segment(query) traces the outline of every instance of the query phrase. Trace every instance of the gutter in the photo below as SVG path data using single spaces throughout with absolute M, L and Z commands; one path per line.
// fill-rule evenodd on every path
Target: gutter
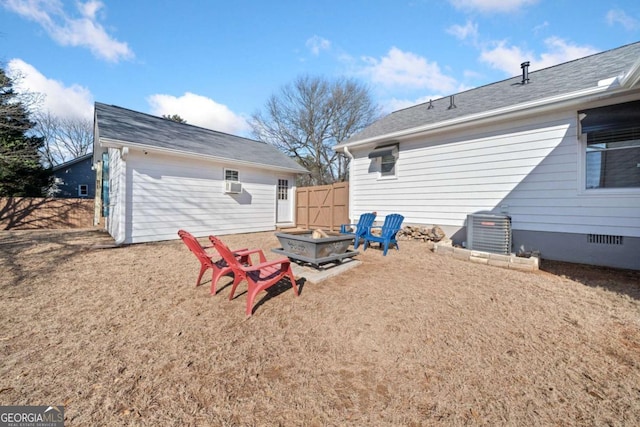
M 399 140 L 435 132 L 457 130 L 494 121 L 499 118 L 503 120 L 517 118 L 531 114 L 534 109 L 538 112 L 550 112 L 559 108 L 565 107 L 584 102 L 586 97 L 590 101 L 602 99 L 604 94 L 611 96 L 629 89 L 640 81 L 640 59 L 629 74 L 622 79 L 616 78 L 599 81 L 598 86 L 571 93 L 515 105 L 485 112 L 478 113 L 453 119 L 402 130 L 372 137 L 361 140 L 339 144 L 333 147 L 336 151 L 349 147 L 356 147 L 373 144 L 391 139 Z
M 349 164 L 349 184 L 351 188 L 351 168 L 354 157 L 352 153 L 348 150 L 350 149 L 346 145 L 342 147 L 344 154 L 350 159 Z M 353 203 L 353 193 L 354 193 L 350 187 L 348 193 L 349 209 L 348 216 L 350 220 L 350 222 L 353 222 L 353 213 L 352 209 Z
M 638 59 L 633 65 L 629 71 L 625 75 L 625 76 L 620 79 L 620 86 L 627 88 L 632 88 L 637 85 L 640 81 L 640 59 Z

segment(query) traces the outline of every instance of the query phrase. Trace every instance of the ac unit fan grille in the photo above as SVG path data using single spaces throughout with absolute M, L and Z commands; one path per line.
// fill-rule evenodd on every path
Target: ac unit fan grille
M 472 214 L 467 216 L 467 241 L 469 249 L 487 252 L 509 255 L 511 252 L 512 236 L 511 227 L 511 221 L 510 217 L 505 215 L 485 214 Z

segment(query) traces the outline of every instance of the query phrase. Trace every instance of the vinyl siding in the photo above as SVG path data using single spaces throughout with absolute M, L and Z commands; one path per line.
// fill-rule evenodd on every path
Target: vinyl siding
M 109 162 L 109 215 L 106 220 L 106 227 L 110 235 L 114 238 L 116 242 L 121 242 L 125 241 L 126 211 L 125 197 L 126 193 L 125 189 L 126 181 L 126 164 L 121 158 L 121 154 L 120 150 L 113 148 L 108 148 Z
M 401 142 L 396 179 L 378 179 L 375 161 L 366 157 L 372 148 L 355 151 L 351 168 L 352 214 L 357 218 L 362 212 L 377 211 L 379 218 L 389 213 L 396 212 L 404 214 L 406 223 L 431 224 L 453 227 L 464 227 L 467 214 L 482 211 L 505 212 L 511 216 L 514 230 L 580 233 L 611 234 L 640 237 L 640 190 L 623 194 L 586 192 L 580 189 L 579 171 L 582 146 L 577 134 L 577 115 L 574 110 L 561 113 L 474 129 L 473 133 L 445 134 Z
M 53 197 L 62 198 L 77 198 L 82 197 L 91 198 L 95 198 L 95 171 L 92 170 L 92 158 L 88 157 L 82 160 L 68 162 L 67 166 L 62 165 L 54 169 L 53 174 L 56 179 L 60 181 L 57 185 L 58 190 Z M 87 185 L 88 194 L 80 197 L 79 190 L 80 185 Z
M 197 236 L 217 235 L 275 230 L 277 176 L 274 172 L 248 167 L 228 167 L 239 171 L 239 178 L 243 185 L 243 192 L 239 194 L 224 194 L 224 171 L 225 165 L 203 160 L 188 160 L 157 154 L 145 154 L 139 151 L 133 151 L 128 156 L 127 165 L 130 175 L 128 186 L 131 192 L 129 224 L 131 224 L 130 243 L 175 239 L 180 228 L 185 229 Z

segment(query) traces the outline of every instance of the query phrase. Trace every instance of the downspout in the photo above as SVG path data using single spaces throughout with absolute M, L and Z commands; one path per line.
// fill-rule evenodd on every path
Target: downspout
M 353 194 L 351 182 L 352 178 L 352 163 L 354 159 L 354 156 L 350 152 L 347 146 L 344 146 L 343 149 L 344 154 L 350 159 L 348 167 L 349 169 L 349 214 L 348 212 L 350 222 L 353 222 L 353 218 L 352 207 L 353 206 L 352 199 L 353 198 L 352 194 Z

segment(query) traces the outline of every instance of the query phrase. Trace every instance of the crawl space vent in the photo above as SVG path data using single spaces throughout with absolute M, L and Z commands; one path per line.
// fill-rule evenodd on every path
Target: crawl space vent
M 511 218 L 506 215 L 502 215 L 487 213 L 476 213 L 467 216 L 467 241 L 468 249 L 507 255 L 511 253 L 512 236 L 511 227 Z
M 588 234 L 588 243 L 594 244 L 615 245 L 623 245 L 623 236 L 610 235 L 592 234 Z

